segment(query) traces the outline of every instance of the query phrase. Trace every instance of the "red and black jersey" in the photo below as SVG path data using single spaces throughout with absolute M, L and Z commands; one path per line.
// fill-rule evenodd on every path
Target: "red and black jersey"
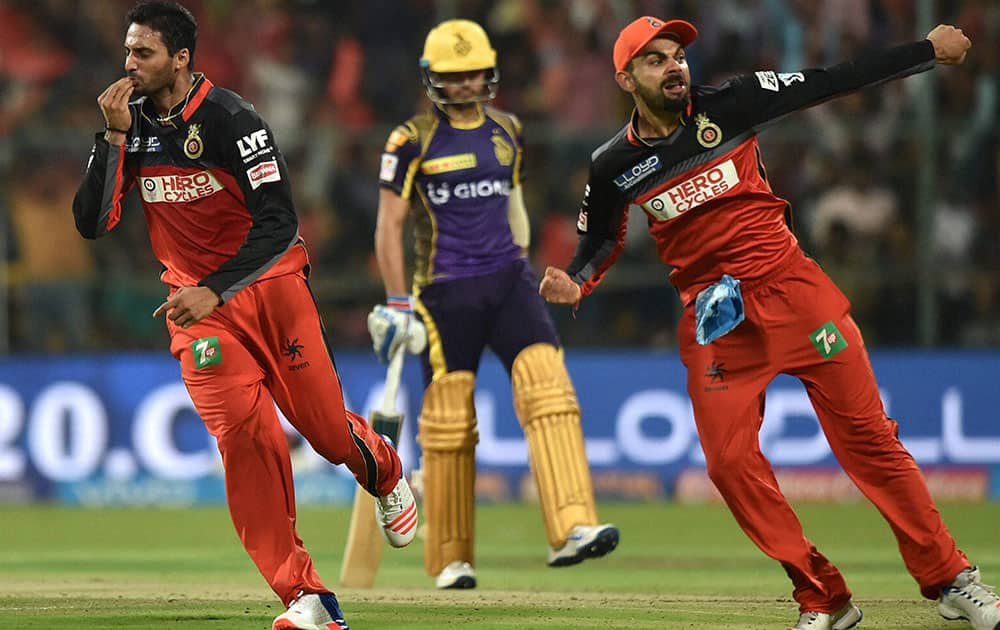
M 644 211 L 661 260 L 673 269 L 669 277 L 687 306 L 700 290 L 727 274 L 748 282 L 768 275 L 799 247 L 785 219 L 788 203 L 771 191 L 756 137 L 759 130 L 786 115 L 854 90 L 930 69 L 934 64 L 933 44 L 926 40 L 892 48 L 857 60 L 825 68 L 789 73 L 762 71 L 734 78 L 719 87 L 695 86 L 681 125 L 668 137 L 653 140 L 637 137 L 635 118 L 592 155 L 589 179 L 578 221 L 579 245 L 567 271 L 581 287 L 583 296 L 589 294 L 618 257 L 624 245 L 627 211 L 633 203 Z
M 123 146 L 111 145 L 99 133 L 73 207 L 77 228 L 86 239 L 104 236 L 119 223 L 125 195 L 134 189 L 142 201 L 154 253 L 164 267 L 161 279 L 172 287 L 202 285 L 213 289 L 224 301 L 256 279 L 300 271 L 309 263 L 299 233 L 286 164 L 271 131 L 253 107 L 234 92 L 215 86 L 200 73 L 186 99 L 161 118 L 145 96 L 130 104 L 132 123 Z

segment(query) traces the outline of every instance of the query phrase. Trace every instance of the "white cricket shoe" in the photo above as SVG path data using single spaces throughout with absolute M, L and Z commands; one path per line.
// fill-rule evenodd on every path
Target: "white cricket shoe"
M 583 561 L 584 559 L 601 557 L 615 549 L 619 541 L 619 531 L 614 525 L 606 524 L 602 525 L 577 525 L 572 529 L 563 546 L 558 549 L 549 548 L 548 557 L 548 566 L 557 567 L 573 565 Z
M 856 626 L 860 623 L 863 617 L 862 610 L 849 601 L 842 609 L 833 613 L 823 613 L 808 611 L 801 614 L 798 623 L 789 630 L 847 630 Z
M 385 496 L 378 497 L 375 503 L 376 516 L 377 522 L 381 525 L 384 536 L 391 546 L 399 548 L 408 545 L 414 538 L 417 532 L 418 516 L 416 501 L 404 476 L 400 479 L 391 493 Z
M 1000 630 L 1000 598 L 993 587 L 981 583 L 979 567 L 970 567 L 959 573 L 954 582 L 943 589 L 939 598 L 938 612 L 944 619 L 954 621 L 966 619 L 974 630 Z
M 476 578 L 474 569 L 469 562 L 461 561 L 453 561 L 445 567 L 442 571 L 436 578 L 436 587 L 439 589 L 470 589 L 476 587 Z
M 319 594 L 300 594 L 298 598 L 291 603 L 287 611 L 276 618 L 273 623 L 272 630 L 332 630 L 336 629 L 345 630 L 349 629 L 336 597 L 333 593 L 323 593 Z

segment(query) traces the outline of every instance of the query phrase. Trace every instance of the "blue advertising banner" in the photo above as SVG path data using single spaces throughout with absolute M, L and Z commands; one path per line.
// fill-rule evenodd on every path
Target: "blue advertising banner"
M 218 502 L 224 500 L 220 458 L 180 382 L 178 366 L 166 353 L 64 357 L 17 356 L 0 359 L 0 500 L 52 499 L 81 504 Z M 603 496 L 646 499 L 676 495 L 709 497 L 702 478 L 704 463 L 686 393 L 686 375 L 675 353 L 633 351 L 569 352 L 566 360 L 583 409 L 583 424 L 596 492 Z M 953 486 L 957 496 L 997 496 L 1000 486 L 1000 388 L 996 384 L 1000 353 L 875 352 L 872 359 L 889 414 L 899 422 L 901 438 L 934 483 Z M 526 444 L 512 406 L 509 381 L 501 365 L 490 355 L 482 364 L 475 393 L 479 428 L 477 493 L 485 501 L 531 496 Z M 795 473 L 787 483 L 803 483 L 805 495 L 839 494 L 840 478 L 827 476 L 816 482 L 816 471 L 836 471 L 838 467 L 817 424 L 804 388 L 793 378 L 779 377 L 768 390 L 765 419 L 760 435 L 762 448 L 781 475 Z M 303 503 L 348 501 L 356 483 L 345 469 L 328 465 L 286 426 L 292 443 L 298 499 Z M 349 407 L 366 415 L 381 399 L 384 369 L 367 353 L 342 353 L 336 357 Z M 414 434 L 422 388 L 416 359 L 408 359 L 397 403 L 406 416 L 400 451 L 408 471 L 420 465 Z

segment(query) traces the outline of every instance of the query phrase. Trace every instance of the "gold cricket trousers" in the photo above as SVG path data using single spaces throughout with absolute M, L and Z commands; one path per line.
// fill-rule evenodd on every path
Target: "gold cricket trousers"
M 803 383 L 834 455 L 850 478 L 881 513 L 895 534 L 904 563 L 926 597 L 933 598 L 969 563 L 952 538 L 934 504 L 916 462 L 899 441 L 897 423 L 886 416 L 860 331 L 851 317 L 849 301 L 813 260 L 796 251 L 777 272 L 762 280 L 741 285 L 745 306 L 745 320 L 731 332 L 703 347 L 695 342 L 693 304 L 686 308 L 678 330 L 681 358 L 687 369 L 689 393 L 709 475 L 743 530 L 762 551 L 782 564 L 794 584 L 793 594 L 802 611 L 833 612 L 844 606 L 852 595 L 838 569 L 805 537 L 798 518 L 780 490 L 772 468 L 760 449 L 758 436 L 764 415 L 765 389 L 778 373 L 791 374 Z
M 235 528 L 248 554 L 285 606 L 300 592 L 328 592 L 295 530 L 296 510 L 289 447 L 275 408 L 275 402 L 289 421 L 319 454 L 334 464 L 346 464 L 363 488 L 376 495 L 390 494 L 401 475 L 401 463 L 396 453 L 361 417 L 345 409 L 341 385 L 325 339 L 323 327 L 304 275 L 300 272 L 259 280 L 238 292 L 210 316 L 185 330 L 168 321 L 172 354 L 180 361 L 183 380 L 196 408 L 211 435 L 216 438 L 223 462 L 228 505 Z

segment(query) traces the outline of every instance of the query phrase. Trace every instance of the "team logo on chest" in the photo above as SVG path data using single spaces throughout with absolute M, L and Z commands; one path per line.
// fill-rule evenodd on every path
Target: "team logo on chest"
M 508 166 L 513 162 L 514 156 L 514 147 L 504 139 L 500 134 L 498 130 L 494 130 L 491 140 L 494 146 L 494 153 L 500 165 L 504 166 Z
M 722 132 L 720 127 L 716 124 L 710 121 L 708 117 L 703 113 L 699 113 L 695 118 L 695 122 L 697 126 L 696 138 L 700 145 L 706 148 L 713 148 L 719 145 L 722 140 Z
M 187 157 L 193 160 L 201 157 L 204 149 L 204 144 L 199 134 L 200 130 L 200 124 L 191 124 L 188 129 L 188 134 L 184 144 L 184 152 Z

